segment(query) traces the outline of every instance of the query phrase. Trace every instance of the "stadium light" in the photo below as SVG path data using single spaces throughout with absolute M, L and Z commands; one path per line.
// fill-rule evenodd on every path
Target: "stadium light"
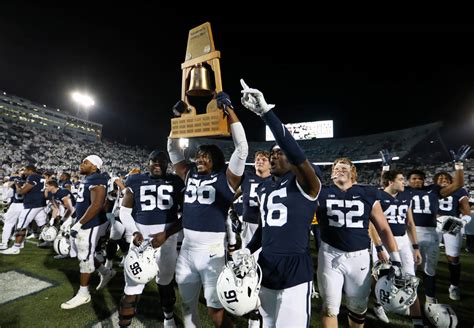
M 78 92 L 73 92 L 72 95 L 72 99 L 78 104 L 86 109 L 90 107 L 95 105 L 95 103 L 93 99 L 88 95 L 86 94 L 82 94 Z
M 73 100 L 76 104 L 77 105 L 76 110 L 76 116 L 78 116 L 80 107 L 82 107 L 85 111 L 85 117 L 87 121 L 88 119 L 88 109 L 96 104 L 95 103 L 95 102 L 89 95 L 80 93 L 76 91 L 71 94 Z

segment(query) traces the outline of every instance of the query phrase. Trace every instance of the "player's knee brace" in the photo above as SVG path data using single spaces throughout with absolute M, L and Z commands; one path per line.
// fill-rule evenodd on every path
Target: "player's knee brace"
M 167 285 L 162 285 L 158 284 L 158 289 L 160 297 L 160 301 L 163 309 L 163 312 L 173 312 L 174 306 L 176 302 L 176 300 L 175 291 L 172 283 L 171 283 Z
M 133 318 L 136 314 L 136 310 L 137 308 L 140 295 L 126 295 L 124 294 L 121 299 L 120 301 L 119 316 L 119 326 L 122 327 L 129 327 Z
M 357 324 L 363 324 L 365 323 L 366 313 L 365 311 L 363 314 L 356 313 L 350 310 L 348 312 L 348 316 L 350 319 L 352 321 Z
M 80 273 L 92 273 L 95 271 L 94 260 L 92 259 L 88 260 L 81 260 L 79 264 L 80 268 Z

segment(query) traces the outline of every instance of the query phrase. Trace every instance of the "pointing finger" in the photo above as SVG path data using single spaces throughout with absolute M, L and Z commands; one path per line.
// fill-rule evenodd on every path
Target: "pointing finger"
M 241 80 L 240 78 L 240 82 L 243 89 L 249 89 L 249 87 L 242 78 Z

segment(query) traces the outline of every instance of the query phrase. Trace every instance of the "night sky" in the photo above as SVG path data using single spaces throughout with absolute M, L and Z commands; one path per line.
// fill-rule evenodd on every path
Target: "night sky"
M 171 108 L 180 97 L 181 81 L 181 64 L 184 60 L 189 29 L 207 21 L 211 22 L 216 49 L 221 51 L 221 66 L 224 90 L 230 95 L 251 141 L 264 141 L 264 124 L 240 105 L 240 78 L 244 78 L 250 86 L 260 89 L 269 103 L 275 103 L 277 113 L 284 123 L 333 119 L 335 137 L 353 136 L 399 129 L 441 120 L 445 122 L 444 135 L 449 141 L 474 143 L 474 27 L 470 25 L 402 24 L 299 24 L 277 19 L 264 21 L 245 19 L 230 19 L 221 15 L 184 13 L 180 10 L 148 5 L 110 9 L 78 4 L 78 8 L 71 9 L 36 5 L 5 5 L 0 14 L 0 90 L 60 109 L 75 112 L 75 106 L 70 97 L 72 90 L 88 91 L 97 102 L 88 118 L 102 124 L 104 137 L 122 142 L 163 148 L 170 128 Z

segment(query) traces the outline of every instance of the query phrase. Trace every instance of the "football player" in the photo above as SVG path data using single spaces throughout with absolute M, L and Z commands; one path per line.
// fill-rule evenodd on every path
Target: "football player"
M 0 244 L 0 250 L 4 250 L 8 248 L 8 242 L 12 234 L 14 228 L 23 209 L 23 202 L 24 196 L 18 193 L 17 193 L 15 185 L 18 182 L 21 187 L 25 183 L 25 179 L 17 172 L 9 178 L 8 186 L 12 193 L 11 194 L 10 204 L 7 211 L 4 216 L 5 217 L 2 233 L 2 241 Z
M 421 265 L 421 256 L 417 240 L 416 229 L 414 222 L 411 206 L 411 194 L 405 191 L 405 178 L 402 171 L 398 170 L 383 171 L 382 182 L 384 189 L 381 193 L 381 198 L 380 202 L 384 215 L 397 242 L 398 248 L 400 255 L 403 272 L 415 276 L 415 265 Z M 423 327 L 423 322 L 421 310 L 418 297 L 415 302 L 410 308 L 410 314 L 414 327 Z M 385 249 L 379 241 L 378 234 L 374 232 L 376 234 L 373 254 L 377 254 L 380 259 L 388 258 Z M 387 324 L 389 321 L 381 305 L 376 303 L 374 310 L 376 316 Z M 384 252 L 386 256 L 381 256 Z
M 263 327 L 309 327 L 311 312 L 311 298 L 313 275 L 313 268 L 309 245 L 309 235 L 310 227 L 316 207 L 316 202 L 320 189 L 320 183 L 311 164 L 293 137 L 272 110 L 274 106 L 267 104 L 262 93 L 258 90 L 249 88 L 242 79 L 242 104 L 261 118 L 271 130 L 277 143 L 270 149 L 270 167 L 271 177 L 263 180 L 255 190 L 258 197 L 261 224 L 246 247 L 253 253 L 261 247 L 258 262 L 262 271 L 262 278 L 260 294 L 261 305 L 260 310 L 262 317 Z
M 178 139 L 168 139 L 168 151 L 176 173 L 185 181 L 186 187 L 184 199 L 182 222 L 184 230 L 184 237 L 176 267 L 176 277 L 183 306 L 184 323 L 186 327 L 200 326 L 197 308 L 201 287 L 203 285 L 208 313 L 216 327 L 224 327 L 232 325 L 226 316 L 217 294 L 216 283 L 225 263 L 225 245 L 227 212 L 234 199 L 235 191 L 240 185 L 248 152 L 248 148 L 245 132 L 234 111 L 228 95 L 221 91 L 216 97 L 218 107 L 222 109 L 228 118 L 235 149 L 226 167 L 224 155 L 220 148 L 215 145 L 202 145 L 197 149 L 195 165 L 188 165 L 177 143 Z
M 461 299 L 459 286 L 461 271 L 461 265 L 459 256 L 462 245 L 462 239 L 461 228 L 457 233 L 453 234 L 448 232 L 439 231 L 439 239 L 443 238 L 445 246 L 445 250 L 450 274 L 450 280 L 449 295 L 450 299 L 457 301 Z M 463 187 L 447 197 L 439 200 L 439 209 L 438 214 L 442 216 L 450 216 L 461 219 L 462 224 L 470 223 L 471 218 L 470 214 L 469 197 L 467 192 Z M 445 187 L 453 182 L 452 176 L 447 172 L 440 172 L 434 175 L 433 181 L 441 187 Z M 439 223 L 443 225 L 444 221 Z
M 26 181 L 22 186 L 19 182 L 15 182 L 16 192 L 20 195 L 24 195 L 23 207 L 24 207 L 20 214 L 18 221 L 15 243 L 12 247 L 1 252 L 2 254 L 9 255 L 16 255 L 20 253 L 20 248 L 23 241 L 24 241 L 28 226 L 34 219 L 40 231 L 45 224 L 47 219 L 45 210 L 46 204 L 43 191 L 44 187 L 44 180 L 41 175 L 37 174 L 35 165 L 29 164 L 31 165 L 26 166 L 23 173 L 26 177 Z
M 357 173 L 355 166 L 348 158 L 339 158 L 333 162 L 331 178 L 334 184 L 330 186 L 324 186 L 319 197 L 317 214 L 321 231 L 321 246 L 318 258 L 318 279 L 319 291 L 323 300 L 323 316 L 322 321 L 324 327 L 338 327 L 338 316 L 343 291 L 345 293 L 350 327 L 360 327 L 364 326 L 371 281 L 369 248 L 370 244 L 370 238 L 368 232 L 369 221 L 373 224 L 387 249 L 396 275 L 401 275 L 401 259 L 396 241 L 384 216 L 380 203 L 380 192 L 376 187 L 356 183 Z
M 91 274 L 97 269 L 99 271 L 100 281 L 95 290 L 100 290 L 115 276 L 116 272 L 107 268 L 94 257 L 94 252 L 99 240 L 105 233 L 108 224 L 104 209 L 106 194 L 107 178 L 99 172 L 103 162 L 99 156 L 95 155 L 88 155 L 80 165 L 80 174 L 86 176 L 81 182 L 78 189 L 78 195 L 76 201 L 76 209 L 77 219 L 75 223 L 71 228 L 70 234 L 73 238 L 72 251 L 77 254 L 79 260 L 80 276 L 80 288 L 76 295 L 71 299 L 66 302 L 61 304 L 61 309 L 71 309 L 90 302 L 91 298 L 89 291 L 89 283 Z
M 256 191 L 261 182 L 271 179 L 269 155 L 271 154 L 267 151 L 256 151 L 254 158 L 255 173 L 249 171 L 245 171 L 240 188 L 236 193 L 236 197 L 241 197 L 243 209 L 242 218 L 242 226 L 240 234 L 242 245 L 243 248 L 247 247 L 259 225 L 260 217 L 260 213 L 258 199 Z M 260 315 L 257 309 L 249 314 L 249 327 L 260 327 L 259 321 Z M 252 254 L 257 261 L 261 248 Z M 234 207 L 236 206 L 234 201 Z
M 69 173 L 65 172 L 64 172 L 60 175 L 59 179 L 58 184 L 60 188 L 64 188 L 68 190 L 71 190 L 72 186 L 71 177 Z
M 408 187 L 405 189 L 410 192 L 412 196 L 412 207 L 419 247 L 423 260 L 423 284 L 425 289 L 426 303 L 437 303 L 436 296 L 436 271 L 439 255 L 439 238 L 436 231 L 437 219 L 439 208 L 439 198 L 444 198 L 449 196 L 464 186 L 464 179 L 463 162 L 467 156 L 470 150 L 470 146 L 462 146 L 458 152 L 453 154 L 455 173 L 453 183 L 442 187 L 436 184 L 425 185 L 425 172 L 418 170 L 413 170 L 408 173 Z
M 173 314 L 176 299 L 172 281 L 174 276 L 177 256 L 177 236 L 175 232 L 182 228 L 178 218 L 178 209 L 182 202 L 183 181 L 175 175 L 167 174 L 168 160 L 166 152 L 155 150 L 148 156 L 148 173 L 130 175 L 125 182 L 125 192 L 120 210 L 120 218 L 127 232 L 133 235 L 133 245 L 140 246 L 144 239 L 151 239 L 152 246 L 156 247 L 161 246 L 155 254 L 155 260 L 158 266 L 159 270 L 156 280 L 160 297 L 160 301 L 164 315 L 164 327 L 176 327 Z M 138 284 L 126 274 L 124 292 L 120 302 L 119 319 L 119 327 L 128 327 L 135 315 L 138 302 L 146 284 Z M 165 237 L 166 243 L 159 239 Z
M 64 207 L 65 211 L 61 219 L 62 223 L 71 217 L 75 218 L 75 211 L 76 201 L 73 195 L 68 189 L 59 187 L 58 182 L 53 179 L 46 182 L 46 186 L 45 189 L 47 192 L 52 194 L 52 200 L 59 203 Z M 59 221 L 54 223 L 60 223 Z

